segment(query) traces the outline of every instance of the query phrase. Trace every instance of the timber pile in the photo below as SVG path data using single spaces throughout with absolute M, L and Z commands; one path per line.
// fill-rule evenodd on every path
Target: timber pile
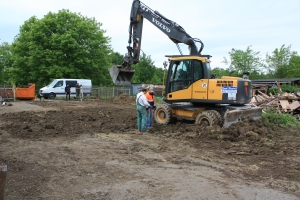
M 277 95 L 273 95 L 273 94 L 268 95 L 260 91 L 256 91 L 260 94 L 255 95 L 252 99 L 251 104 L 255 106 L 259 106 L 264 108 L 265 109 L 276 109 L 281 113 L 288 113 L 294 115 L 298 118 L 298 116 L 300 120 L 300 92 L 294 93 L 281 93 Z

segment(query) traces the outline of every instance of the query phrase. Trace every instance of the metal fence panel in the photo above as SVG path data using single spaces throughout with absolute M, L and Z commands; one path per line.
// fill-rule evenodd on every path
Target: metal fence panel
M 130 97 L 130 89 L 121 88 L 113 87 L 99 87 L 97 88 L 92 88 L 92 92 L 91 97 L 97 97 L 101 99 L 109 99 L 122 95 L 129 95 Z
M 5 101 L 13 100 L 14 98 L 14 93 L 13 89 L 11 85 L 0 85 L 0 102 Z

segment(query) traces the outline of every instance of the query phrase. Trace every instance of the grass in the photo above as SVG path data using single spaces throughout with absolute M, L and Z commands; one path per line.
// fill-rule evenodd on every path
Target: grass
M 274 110 L 268 110 L 262 115 L 267 121 L 265 122 L 267 126 L 269 123 L 278 124 L 284 127 L 290 126 L 292 127 L 296 127 L 300 128 L 300 121 L 296 119 L 293 115 L 289 114 L 281 114 L 276 112 L 278 111 Z

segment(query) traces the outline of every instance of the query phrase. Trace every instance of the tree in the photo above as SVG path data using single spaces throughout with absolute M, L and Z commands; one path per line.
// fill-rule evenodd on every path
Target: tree
M 11 47 L 9 43 L 5 42 L 4 42 L 0 44 L 0 84 L 3 83 L 3 84 L 5 83 L 9 84 L 10 83 L 8 77 L 8 72 L 9 68 L 11 68 L 13 60 L 12 59 L 12 54 L 10 50 Z
M 249 72 L 250 74 L 256 71 L 257 71 L 261 70 L 259 68 L 263 65 L 260 58 L 259 57 L 259 52 L 254 52 L 251 48 L 251 46 L 248 46 L 246 50 L 246 51 L 241 50 L 237 50 L 233 48 L 229 53 L 230 59 L 230 63 L 224 56 L 224 61 L 222 62 L 228 65 L 229 65 L 229 70 L 231 71 L 235 71 L 235 72 L 238 76 L 242 76 L 244 72 Z
M 229 76 L 230 72 L 229 69 L 226 68 L 226 69 L 221 68 L 217 67 L 215 68 L 213 68 L 211 73 L 215 75 L 217 79 L 218 78 L 221 78 L 223 76 Z
M 291 51 L 291 45 L 290 45 L 287 47 L 284 46 L 286 45 L 282 45 L 280 49 L 276 48 L 272 53 L 272 55 L 266 54 L 266 61 L 268 65 L 268 71 L 273 77 L 278 78 L 286 78 L 288 75 L 288 71 L 287 69 L 290 63 L 291 58 L 296 55 L 297 55 L 297 52 L 293 51 Z
M 133 65 L 133 67 L 135 70 L 135 74 L 133 78 L 132 82 L 137 83 L 151 83 L 151 81 L 155 74 L 155 68 L 156 70 L 154 63 L 151 59 L 151 56 L 148 56 L 144 53 L 143 52 L 141 58 L 140 56 L 140 60 L 138 64 Z
M 113 52 L 110 54 L 112 65 L 121 65 L 124 61 L 124 55 L 123 57 L 120 53 L 116 52 Z
M 98 22 L 93 18 L 89 18 L 85 17 L 80 14 L 73 13 L 66 10 L 62 10 L 57 13 L 50 12 L 41 19 L 37 19 L 34 15 L 21 26 L 19 34 L 12 45 L 12 50 L 14 62 L 11 69 L 12 79 L 18 84 L 26 84 L 29 82 L 37 83 L 37 85 L 44 85 L 54 78 L 87 78 L 92 79 L 94 85 L 98 85 L 112 83 L 107 69 L 112 66 L 108 55 L 112 52 L 109 44 L 110 38 L 104 36 L 105 31 L 101 29 L 102 24 Z
M 153 78 L 151 79 L 151 83 L 154 84 L 162 85 L 163 84 L 163 80 L 167 79 L 163 77 L 164 75 L 164 69 L 160 68 L 157 68 L 156 66 Z
M 295 55 L 291 57 L 290 62 L 287 68 L 286 73 L 286 78 L 299 78 L 300 76 L 300 56 L 297 56 Z

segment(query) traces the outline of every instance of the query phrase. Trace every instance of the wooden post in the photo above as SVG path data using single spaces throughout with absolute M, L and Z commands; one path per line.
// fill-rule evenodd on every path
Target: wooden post
M 278 90 L 278 94 L 281 94 L 282 92 L 280 84 L 280 82 L 276 81 L 277 86 Z
M 5 198 L 6 181 L 7 166 L 5 165 L 1 166 L 0 167 L 0 200 L 4 200 Z

